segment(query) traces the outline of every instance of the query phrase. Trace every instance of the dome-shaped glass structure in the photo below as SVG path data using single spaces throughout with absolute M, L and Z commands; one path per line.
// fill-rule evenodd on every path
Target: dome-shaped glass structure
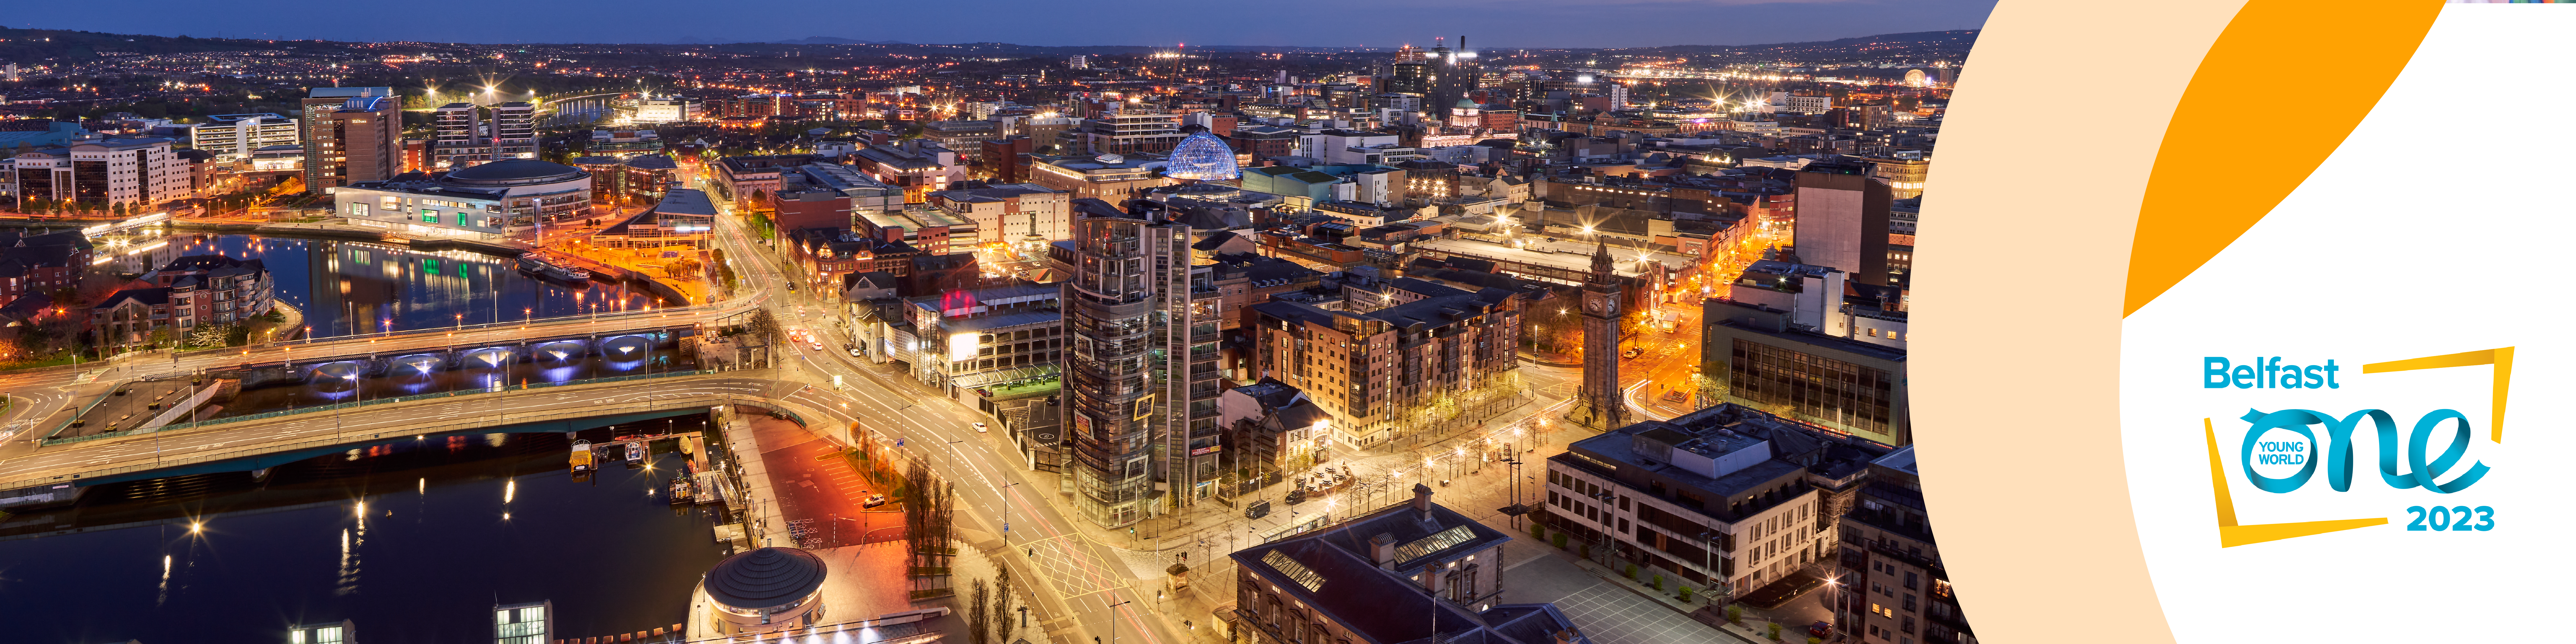
M 1186 137 L 1177 145 L 1168 158 L 1165 176 L 1176 179 L 1199 180 L 1225 180 L 1238 178 L 1240 174 L 1234 151 L 1220 138 L 1207 132 L 1197 132 Z

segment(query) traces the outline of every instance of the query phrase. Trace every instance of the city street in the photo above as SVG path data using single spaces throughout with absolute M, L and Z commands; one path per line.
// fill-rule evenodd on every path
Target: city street
M 1085 537 L 1058 509 L 1054 475 L 1047 474 L 1043 485 L 1033 484 L 998 435 L 974 433 L 971 423 L 983 420 L 980 414 L 950 400 L 920 392 L 852 362 L 845 352 L 805 350 L 782 363 L 781 377 L 812 383 L 782 398 L 834 414 L 829 420 L 872 433 L 890 444 L 900 438 L 904 448 L 957 486 L 961 530 L 998 536 L 1004 556 L 997 558 L 1051 584 L 1056 592 L 1042 593 L 1031 618 L 1051 631 L 1066 630 L 1107 638 L 1114 620 L 1120 640 L 1136 644 L 1182 643 L 1176 623 L 1145 618 L 1144 604 L 1154 601 L 1118 549 Z M 718 232 L 737 271 L 749 284 L 784 283 L 782 264 L 770 247 L 757 247 L 732 217 L 722 217 Z M 782 324 L 813 326 L 820 318 L 800 315 L 798 304 L 809 314 L 826 309 L 805 290 L 762 301 Z M 802 471 L 773 470 L 773 479 L 796 480 Z M 1010 514 L 1010 532 L 1001 530 L 1005 510 Z M 841 376 L 842 389 L 832 390 L 833 376 Z M 1011 548 L 1022 550 L 1018 558 L 1007 555 Z

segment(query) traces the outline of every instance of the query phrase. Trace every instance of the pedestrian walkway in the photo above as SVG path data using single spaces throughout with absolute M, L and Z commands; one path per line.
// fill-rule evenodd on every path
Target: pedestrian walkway
M 735 456 L 732 460 L 742 468 L 739 478 L 744 488 L 740 497 L 745 505 L 743 515 L 753 525 L 745 525 L 746 531 L 752 538 L 752 547 L 791 546 L 795 543 L 790 537 L 788 524 L 778 516 L 777 496 L 768 465 L 764 460 L 751 418 L 735 409 L 728 409 L 721 417 L 728 452 Z

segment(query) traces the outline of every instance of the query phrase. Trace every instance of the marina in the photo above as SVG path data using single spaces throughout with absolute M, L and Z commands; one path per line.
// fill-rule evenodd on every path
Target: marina
M 250 472 L 184 476 L 96 486 L 71 505 L 20 510 L 0 520 L 0 561 L 10 562 L 0 590 L 16 607 L 48 616 L 31 625 L 27 641 L 285 642 L 290 624 L 350 624 L 364 642 L 394 644 L 493 641 L 496 602 L 549 602 L 542 624 L 551 639 L 579 642 L 606 635 L 622 643 L 675 633 L 698 575 L 729 552 L 712 535 L 733 520 L 725 506 L 673 502 L 674 485 L 714 477 L 691 418 L 563 433 L 497 434 L 379 445 Z M 565 457 L 582 440 L 624 454 L 632 447 L 647 453 L 641 463 L 574 476 Z M 76 595 L 48 591 L 76 582 L 90 590 Z

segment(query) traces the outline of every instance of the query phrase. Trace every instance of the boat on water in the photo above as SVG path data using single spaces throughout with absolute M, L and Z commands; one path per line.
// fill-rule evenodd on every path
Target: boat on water
M 586 270 L 564 264 L 558 260 L 548 258 L 539 253 L 530 252 L 519 256 L 517 262 L 520 271 L 568 283 L 586 283 L 592 275 Z
M 694 494 L 688 477 L 680 476 L 672 478 L 669 488 L 668 503 L 675 505 L 691 504 Z
M 577 473 L 593 471 L 594 466 L 592 446 L 587 440 L 576 440 L 571 447 L 570 460 L 572 471 Z
M 630 465 L 641 465 L 646 460 L 647 450 L 640 441 L 625 443 L 625 462 Z

